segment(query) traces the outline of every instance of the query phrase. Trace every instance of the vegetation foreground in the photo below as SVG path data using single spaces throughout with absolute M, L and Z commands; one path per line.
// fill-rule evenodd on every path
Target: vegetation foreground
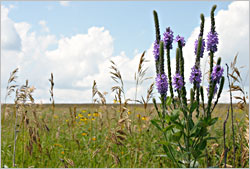
M 16 167 L 54 167 L 72 167 L 76 168 L 81 167 L 99 167 L 148 168 L 171 167 L 171 162 L 163 156 L 164 152 L 161 148 L 159 141 L 162 136 L 150 122 L 157 114 L 153 108 L 153 105 L 149 105 L 145 113 L 143 106 L 128 106 L 128 110 L 125 112 L 129 117 L 120 120 L 119 113 L 119 105 L 109 105 L 105 106 L 97 105 L 56 105 L 54 116 L 49 105 L 37 105 L 29 108 L 26 115 L 18 118 L 24 118 L 22 122 L 19 126 L 16 147 Z M 208 162 L 210 166 L 223 167 L 223 125 L 226 115 L 228 105 L 219 105 L 214 112 L 219 119 L 215 126 L 210 129 L 213 136 L 217 137 L 217 142 L 216 140 L 209 142 L 208 149 Z M 7 111 L 9 115 L 4 123 L 2 123 L 1 154 L 2 167 L 6 166 L 12 167 L 14 139 L 15 109 L 13 105 L 8 106 Z M 246 115 L 249 110 L 243 110 L 237 109 L 235 114 L 236 124 L 236 143 L 237 147 L 236 162 L 236 167 L 248 167 L 248 152 L 247 145 L 248 133 L 244 131 L 244 127 L 247 120 Z M 228 145 L 232 145 L 232 132 L 229 119 L 226 126 L 227 133 L 226 138 Z M 227 166 L 229 167 L 232 165 L 233 148 L 229 148 Z M 207 165 L 205 161 L 199 161 L 200 167 L 206 167 Z

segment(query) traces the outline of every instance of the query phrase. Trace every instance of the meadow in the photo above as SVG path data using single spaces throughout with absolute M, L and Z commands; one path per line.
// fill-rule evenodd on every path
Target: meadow
M 46 167 L 72 167 L 76 168 L 87 167 L 99 167 L 148 168 L 171 167 L 171 162 L 168 162 L 162 154 L 164 153 L 159 142 L 162 136 L 150 122 L 157 114 L 152 104 L 148 105 L 146 112 L 143 105 L 129 105 L 125 113 L 128 117 L 120 119 L 119 104 L 101 105 L 96 105 L 92 104 L 88 105 L 65 105 L 56 104 L 54 114 L 52 114 L 52 105 L 39 105 L 38 104 L 27 108 L 26 117 L 20 116 L 19 119 L 23 119 L 19 124 L 16 145 L 16 167 L 37 167 L 41 168 Z M 228 104 L 219 104 L 215 110 L 214 115 L 219 117 L 218 123 L 210 129 L 214 136 L 217 137 L 217 141 L 210 141 L 208 147 L 208 162 L 210 166 L 223 167 L 223 124 L 226 117 Z M 7 166 L 12 168 L 13 158 L 15 111 L 15 105 L 7 105 L 7 115 L 6 120 L 2 123 L 1 134 L 1 159 L 2 167 Z M 235 127 L 237 149 L 236 160 L 236 167 L 248 167 L 249 163 L 246 136 L 243 127 L 247 120 L 246 116 L 248 112 L 248 108 L 245 110 L 235 109 L 236 129 Z M 227 123 L 227 144 L 231 147 L 228 153 L 228 168 L 232 163 L 233 148 L 229 145 L 232 145 L 232 134 L 230 118 Z M 201 161 L 199 167 L 206 167 L 207 165 L 205 161 Z M 6 106 L 3 104 L 2 109 Z
M 226 64 L 225 72 L 220 57 L 214 56 L 217 50 L 218 36 L 215 30 L 215 22 L 214 13 L 216 5 L 211 8 L 211 30 L 208 34 L 207 47 L 209 54 L 208 59 L 209 71 L 201 72 L 200 63 L 205 47 L 203 36 L 205 18 L 203 14 L 199 15 L 201 19 L 200 33 L 195 43 L 195 51 L 196 59 L 189 80 L 192 86 L 190 91 L 186 91 L 186 84 L 184 74 L 184 59 L 182 49 L 185 45 L 184 37 L 177 35 L 175 41 L 177 43 L 175 73 L 172 78 L 170 55 L 174 35 L 169 26 L 163 34 L 163 40 L 161 40 L 157 11 L 153 11 L 156 34 L 156 39 L 154 43 L 154 53 L 156 69 L 156 79 L 145 92 L 147 97 L 138 98 L 137 93 L 138 86 L 148 79 L 146 75 L 147 69 L 144 64 L 148 60 L 144 58 L 145 52 L 142 53 L 134 79 L 136 88 L 135 98 L 126 98 L 123 79 L 118 67 L 115 62 L 111 60 L 110 75 L 115 84 L 109 87 L 114 95 L 113 104 L 108 104 L 106 100 L 107 92 L 102 92 L 98 90 L 96 81 L 93 82 L 91 104 L 55 104 L 54 93 L 54 87 L 58 84 L 54 81 L 53 72 L 48 82 L 50 86 L 50 104 L 37 104 L 33 98 L 34 86 L 30 86 L 28 79 L 24 85 L 16 85 L 18 68 L 11 72 L 6 90 L 5 104 L 1 105 L 1 167 L 7 168 L 11 167 L 34 168 L 81 168 L 85 167 L 92 168 L 172 168 L 234 167 L 249 168 L 249 112 L 248 95 L 244 89 L 244 85 L 240 70 L 237 66 L 237 54 L 230 65 Z M 230 100 L 229 104 L 220 104 L 219 100 L 222 92 L 227 92 Z M 201 75 L 207 76 L 208 86 L 201 86 Z M 14 104 L 6 104 L 7 98 L 14 95 Z M 166 51 L 167 67 L 165 74 L 164 51 Z M 229 85 L 227 91 L 224 87 L 224 83 Z M 238 102 L 232 104 L 232 97 Z M 158 95 L 161 101 L 156 102 Z M 153 92 L 155 87 L 158 92 Z M 208 91 L 205 95 L 204 89 Z

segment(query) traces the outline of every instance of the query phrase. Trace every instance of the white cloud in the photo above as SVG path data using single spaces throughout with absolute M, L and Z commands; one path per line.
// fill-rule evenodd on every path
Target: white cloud
M 40 22 L 39 20 L 39 25 L 41 25 L 43 33 L 44 32 L 49 32 L 49 29 L 46 24 L 47 24 L 46 21 L 42 20 Z
M 1 6 L 1 26 L 2 24 L 1 30 L 2 28 L 1 35 L 2 35 L 1 37 L 2 49 L 9 50 L 20 50 L 21 46 L 21 40 L 15 29 L 13 21 L 8 18 L 9 8 L 5 8 L 4 6 Z
M 60 5 L 65 6 L 69 6 L 70 1 L 60 1 L 60 3 L 59 1 Z

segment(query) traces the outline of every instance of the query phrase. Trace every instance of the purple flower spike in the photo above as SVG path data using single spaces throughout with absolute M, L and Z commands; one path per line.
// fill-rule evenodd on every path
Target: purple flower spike
M 206 40 L 202 39 L 202 44 L 200 54 L 200 58 L 203 58 L 204 51 L 205 45 L 205 41 Z M 197 56 L 198 46 L 198 40 L 196 40 L 195 43 L 195 53 Z
M 157 42 L 156 40 L 154 43 L 154 48 L 153 53 L 155 57 L 155 60 L 158 60 L 159 58 L 159 47 L 160 47 L 158 43 Z
M 214 88 L 213 99 L 215 95 L 216 94 L 218 89 L 217 85 L 216 84 Z M 209 86 L 207 89 L 207 94 L 209 97 Z
M 216 52 L 217 50 L 217 44 L 219 43 L 218 40 L 218 36 L 217 32 L 209 32 L 207 36 L 207 51 L 209 51 Z
M 180 42 L 182 47 L 186 46 L 185 45 L 185 42 L 184 37 L 180 37 L 178 34 L 175 40 L 175 42 L 178 42 L 176 43 Z
M 158 92 L 162 95 L 165 94 L 167 94 L 168 87 L 167 76 L 166 77 L 165 73 L 163 74 L 158 74 L 156 78 L 156 84 Z
M 216 83 L 220 83 L 219 82 L 223 74 L 224 69 L 219 65 L 216 65 L 213 69 L 212 75 L 211 76 L 213 81 L 216 81 Z
M 200 86 L 202 73 L 201 73 L 200 69 L 197 69 L 196 66 L 193 66 L 190 77 L 189 81 L 190 79 L 190 83 L 194 84 L 195 82 L 197 88 L 198 87 Z
M 175 90 L 176 92 L 176 90 L 180 90 L 182 88 L 184 84 L 182 76 L 178 73 L 176 73 L 176 74 L 173 78 L 173 83 Z
M 163 33 L 163 37 L 164 35 L 163 40 L 165 48 L 170 49 L 172 49 L 172 45 L 173 39 L 174 35 L 173 37 L 173 32 L 170 28 L 169 26 L 166 30 L 167 31 Z

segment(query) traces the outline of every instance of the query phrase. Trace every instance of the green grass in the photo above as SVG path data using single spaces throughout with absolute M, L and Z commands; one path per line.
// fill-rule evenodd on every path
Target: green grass
M 146 113 L 142 105 L 129 105 L 128 110 L 123 113 L 123 118 L 130 112 L 126 121 L 122 120 L 120 116 L 120 109 L 119 105 L 109 105 L 105 106 L 99 105 L 68 105 L 64 104 L 62 105 L 55 105 L 55 113 L 53 116 L 51 110 L 51 105 L 38 105 L 26 108 L 27 112 L 26 119 L 29 119 L 29 123 L 22 123 L 22 115 L 18 116 L 19 131 L 16 143 L 16 167 L 72 167 L 76 168 L 81 167 L 86 167 L 90 168 L 97 167 L 110 167 L 137 168 L 141 167 L 146 168 L 172 167 L 172 162 L 164 157 L 156 156 L 164 154 L 162 147 L 159 143 L 162 137 L 156 128 L 150 124 L 150 120 L 156 117 L 157 115 L 152 105 L 148 105 Z M 215 166 L 222 167 L 223 161 L 220 163 L 223 151 L 223 123 L 226 116 L 228 105 L 220 104 L 214 111 L 213 116 L 219 117 L 218 122 L 210 129 L 214 136 L 218 138 L 217 141 L 210 141 L 208 146 L 209 166 Z M 15 110 L 14 105 L 7 105 L 6 112 L 6 120 L 2 123 L 1 138 L 1 166 L 7 165 L 9 167 L 13 167 L 12 161 L 13 157 Z M 243 111 L 235 109 L 235 127 L 237 150 L 236 159 L 237 157 L 237 167 L 249 167 L 248 157 L 244 166 L 242 160 L 242 148 L 246 148 L 247 143 L 242 134 L 241 127 L 245 123 L 248 112 L 248 109 Z M 227 164 L 232 165 L 232 141 L 231 118 L 228 119 L 227 126 L 227 144 L 229 148 Z M 206 167 L 206 160 L 199 161 L 200 167 Z M 32 154 L 26 147 L 32 145 Z M 98 117 L 94 117 L 94 112 L 99 112 Z M 37 120 L 33 115 L 32 111 L 36 112 Z M 30 135 L 29 130 L 35 131 Z M 84 133 L 88 135 L 81 135 Z

